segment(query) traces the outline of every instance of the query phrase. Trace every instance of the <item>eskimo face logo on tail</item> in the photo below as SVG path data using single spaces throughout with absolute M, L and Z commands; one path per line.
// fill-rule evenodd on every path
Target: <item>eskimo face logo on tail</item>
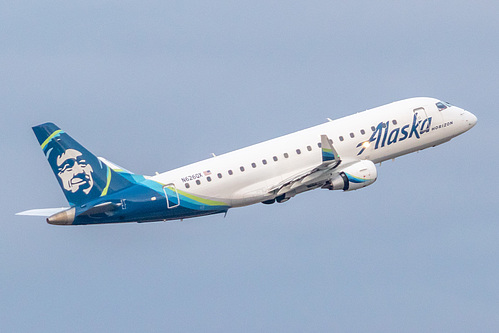
M 68 149 L 56 158 L 56 162 L 58 169 L 57 175 L 61 180 L 62 187 L 67 191 L 74 193 L 81 191 L 86 194 L 90 192 L 94 184 L 93 175 L 92 177 L 93 170 L 92 166 L 83 158 L 82 153 L 74 149 Z
M 407 124 L 401 127 L 390 129 L 390 121 L 379 123 L 368 141 L 360 142 L 357 146 L 357 148 L 361 148 L 357 155 L 361 155 L 374 141 L 375 145 L 373 149 L 377 149 L 386 145 L 388 146 L 394 143 L 409 139 L 413 137 L 419 140 L 421 135 L 430 131 L 431 121 L 432 123 L 432 117 L 425 118 L 424 120 L 418 120 L 418 113 L 415 111 L 413 118 L 412 124 Z

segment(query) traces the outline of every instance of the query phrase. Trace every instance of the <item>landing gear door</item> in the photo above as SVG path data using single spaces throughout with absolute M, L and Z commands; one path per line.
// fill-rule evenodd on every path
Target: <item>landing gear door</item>
M 177 207 L 180 205 L 179 195 L 175 185 L 176 184 L 170 183 L 163 186 L 163 190 L 165 194 L 167 204 L 167 208 L 170 209 Z

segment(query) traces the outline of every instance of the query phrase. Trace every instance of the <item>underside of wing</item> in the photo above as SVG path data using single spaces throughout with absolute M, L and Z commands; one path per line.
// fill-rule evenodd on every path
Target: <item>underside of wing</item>
M 294 192 L 293 195 L 310 189 L 322 186 L 330 178 L 332 171 L 340 165 L 342 161 L 338 153 L 327 136 L 328 135 L 321 135 L 322 163 L 314 167 L 304 171 L 289 178 L 270 188 L 268 192 L 279 196 Z

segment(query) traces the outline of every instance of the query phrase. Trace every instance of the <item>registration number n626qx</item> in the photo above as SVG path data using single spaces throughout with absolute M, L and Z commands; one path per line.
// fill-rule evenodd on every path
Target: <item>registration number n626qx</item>
M 204 176 L 200 173 L 196 173 L 196 174 L 186 176 L 181 178 L 182 182 L 186 182 L 195 180 L 196 179 L 202 178 Z

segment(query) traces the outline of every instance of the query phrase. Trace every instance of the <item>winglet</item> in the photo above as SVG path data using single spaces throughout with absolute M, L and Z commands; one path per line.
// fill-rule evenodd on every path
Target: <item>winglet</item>
M 338 163 L 341 161 L 340 157 L 337 152 L 333 146 L 331 141 L 328 139 L 327 135 L 321 135 L 321 137 L 322 159 L 323 163 L 329 163 L 334 161 Z

